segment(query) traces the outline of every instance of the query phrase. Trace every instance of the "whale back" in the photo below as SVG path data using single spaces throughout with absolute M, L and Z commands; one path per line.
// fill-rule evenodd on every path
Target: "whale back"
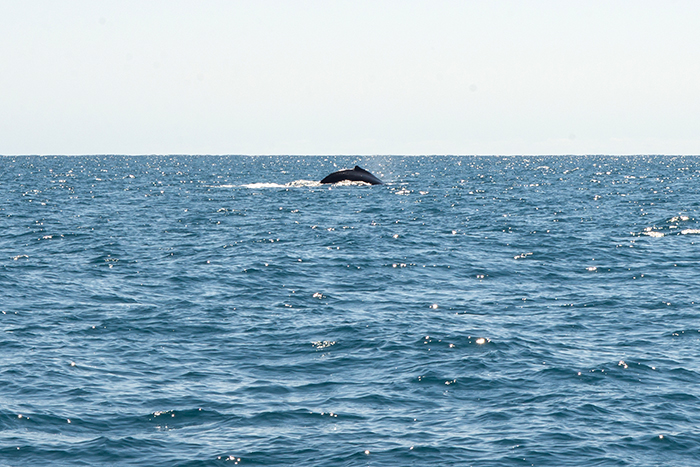
M 342 181 L 360 181 L 374 185 L 383 183 L 382 181 L 368 171 L 356 165 L 353 169 L 344 169 L 330 174 L 319 182 L 323 184 L 336 183 Z

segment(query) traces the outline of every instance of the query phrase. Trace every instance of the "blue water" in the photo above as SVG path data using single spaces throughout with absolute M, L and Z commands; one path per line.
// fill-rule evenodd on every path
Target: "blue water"
M 700 159 L 689 157 L 95 157 L 1 157 L 0 167 L 0 465 L 123 466 L 296 465 L 313 466 L 397 465 L 554 466 L 700 466 Z M 380 176 L 386 185 L 323 186 L 315 182 L 332 171 L 357 164 Z

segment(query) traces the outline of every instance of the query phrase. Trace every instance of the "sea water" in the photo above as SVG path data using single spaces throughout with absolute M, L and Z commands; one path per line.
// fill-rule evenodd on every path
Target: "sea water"
M 149 156 L 39 157 L 0 157 L 0 466 L 120 466 L 296 465 L 313 466 L 400 465 L 551 466 L 697 466 L 700 456 L 700 159 L 689 157 L 242 157 Z M 384 185 L 317 183 L 328 173 L 358 164 L 384 180 Z

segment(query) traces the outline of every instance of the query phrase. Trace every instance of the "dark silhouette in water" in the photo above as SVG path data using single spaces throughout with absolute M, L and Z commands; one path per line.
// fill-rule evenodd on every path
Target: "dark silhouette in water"
M 320 183 L 324 184 L 335 183 L 346 180 L 353 181 L 360 181 L 374 185 L 383 183 L 382 181 L 369 172 L 357 166 L 352 169 L 345 169 L 330 174 L 321 180 Z

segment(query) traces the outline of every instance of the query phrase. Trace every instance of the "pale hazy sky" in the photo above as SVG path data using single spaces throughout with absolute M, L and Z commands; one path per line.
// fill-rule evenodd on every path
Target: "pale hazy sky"
M 0 0 L 0 154 L 700 154 L 700 0 L 513 1 L 383 1 L 85 0 Z

